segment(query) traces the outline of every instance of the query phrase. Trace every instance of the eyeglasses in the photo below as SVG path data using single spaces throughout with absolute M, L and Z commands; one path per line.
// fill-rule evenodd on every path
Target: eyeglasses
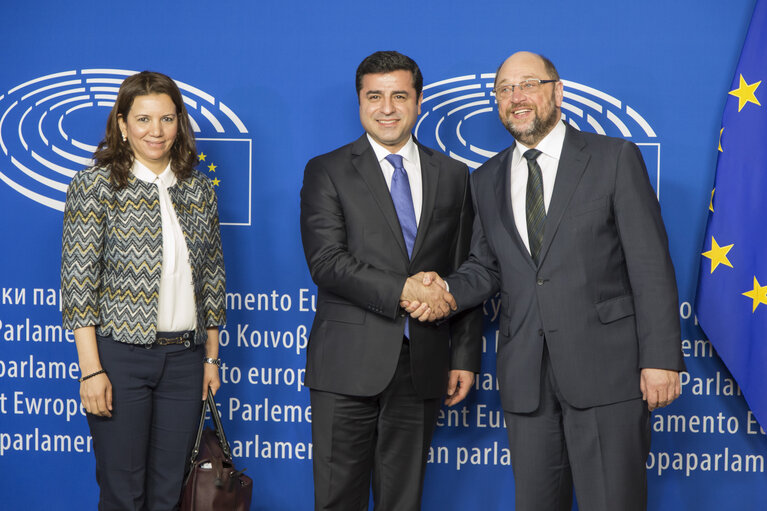
M 517 84 L 507 84 L 493 89 L 498 100 L 505 100 L 511 97 L 516 87 L 522 93 L 527 94 L 536 92 L 542 84 L 557 82 L 560 80 L 527 79 Z

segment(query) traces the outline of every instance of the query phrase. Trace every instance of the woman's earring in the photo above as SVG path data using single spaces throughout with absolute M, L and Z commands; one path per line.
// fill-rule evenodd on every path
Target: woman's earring
M 127 138 L 125 134 L 123 132 L 122 137 L 123 142 L 126 142 L 127 140 Z

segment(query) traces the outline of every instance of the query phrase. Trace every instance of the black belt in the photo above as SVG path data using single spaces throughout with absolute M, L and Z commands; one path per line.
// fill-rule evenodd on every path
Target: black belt
M 155 340 L 155 344 L 162 346 L 169 345 L 183 344 L 188 347 L 194 339 L 194 329 L 189 331 L 171 332 L 156 332 Z

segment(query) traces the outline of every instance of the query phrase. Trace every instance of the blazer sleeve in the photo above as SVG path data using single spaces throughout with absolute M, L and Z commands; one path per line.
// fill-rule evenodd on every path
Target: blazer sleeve
M 634 303 L 639 350 L 640 368 L 659 368 L 684 371 L 684 364 L 681 349 L 681 337 L 678 310 L 678 295 L 674 270 L 668 249 L 668 240 L 658 201 L 651 186 L 645 166 L 638 148 L 635 144 L 624 141 L 618 157 L 614 199 L 613 205 L 616 225 L 625 257 Z
M 362 261 L 351 253 L 347 243 L 346 222 L 339 190 L 320 159 L 314 158 L 306 166 L 301 194 L 301 208 L 300 221 L 302 241 L 306 259 L 313 281 L 322 290 L 328 291 L 360 307 L 394 320 L 399 312 L 399 300 L 407 275 L 375 267 Z M 356 200 L 365 200 L 364 196 Z
M 451 352 L 451 369 L 458 369 L 479 372 L 481 367 L 481 340 L 483 321 L 482 309 L 478 306 L 461 311 L 450 318 Z M 474 220 L 474 212 L 470 192 L 470 180 L 468 170 L 464 165 L 465 179 L 465 190 L 461 208 L 458 230 L 451 257 L 452 268 L 456 269 L 465 262 L 469 254 L 472 237 L 472 228 Z
M 457 271 L 451 275 L 447 279 L 451 292 L 455 298 L 459 311 L 465 310 L 480 305 L 483 301 L 497 293 L 500 288 L 500 272 L 497 260 L 494 253 L 487 240 L 479 212 L 480 208 L 478 193 L 479 186 L 477 173 L 472 175 L 471 191 L 474 208 L 474 215 L 469 254 L 467 260 L 461 264 Z
M 222 326 L 226 323 L 225 304 L 226 297 L 225 284 L 225 271 L 217 201 L 217 196 L 211 183 L 206 179 L 200 179 L 205 188 L 206 204 L 209 209 L 207 215 L 209 222 L 207 229 L 207 235 L 209 239 L 205 270 L 203 276 L 202 297 L 205 322 L 205 328 Z
M 86 170 L 77 173 L 68 187 L 63 220 L 61 278 L 63 327 L 69 329 L 99 325 L 99 289 L 101 281 L 102 258 L 106 225 L 106 213 L 100 190 L 104 186 L 108 186 L 108 173 Z

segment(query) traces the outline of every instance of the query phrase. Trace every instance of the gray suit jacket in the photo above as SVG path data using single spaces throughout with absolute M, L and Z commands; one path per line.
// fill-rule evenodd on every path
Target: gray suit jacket
M 308 266 L 318 289 L 318 303 L 307 352 L 306 386 L 314 389 L 356 396 L 369 396 L 382 392 L 391 379 L 398 361 L 407 316 L 399 306 L 399 298 L 407 276 L 423 270 L 435 270 L 445 274 L 455 271 L 468 255 L 473 217 L 469 191 L 469 176 L 467 166 L 419 144 L 423 189 L 423 206 L 412 258 L 408 258 L 403 235 L 389 191 L 372 147 L 364 134 L 357 141 L 309 161 L 306 167 L 301 195 L 301 235 Z M 446 391 L 448 369 L 480 370 L 482 311 L 470 310 L 438 325 L 410 321 L 411 366 L 415 389 L 422 398 L 441 397 Z
M 501 306 L 497 370 L 503 409 L 518 413 L 533 412 L 538 406 L 542 352 L 545 338 L 556 380 L 566 401 L 575 407 L 590 407 L 640 397 L 640 368 L 683 369 L 676 283 L 661 212 L 637 146 L 624 140 L 580 132 L 568 126 L 544 231 L 539 267 L 535 265 L 514 224 L 509 181 L 512 146 L 497 155 L 472 174 L 472 193 L 476 216 L 469 260 L 447 280 L 460 308 L 473 306 L 500 290 Z
M 77 172 L 68 189 L 63 223 L 61 281 L 64 328 L 71 329 L 96 325 L 98 335 L 108 336 L 125 343 L 150 344 L 155 341 L 160 280 L 162 271 L 162 225 L 157 185 L 144 182 L 131 176 L 126 187 L 117 191 L 111 183 L 109 170 L 94 167 Z M 168 189 L 185 238 L 193 277 L 196 310 L 195 344 L 204 344 L 207 339 L 206 328 L 225 324 L 225 275 L 216 196 L 212 183 L 201 173 L 195 170 L 190 177 Z

